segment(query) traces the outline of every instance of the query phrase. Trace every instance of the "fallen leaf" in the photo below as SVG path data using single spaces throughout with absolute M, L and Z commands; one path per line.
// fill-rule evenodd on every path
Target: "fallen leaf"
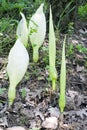
M 75 45 L 79 43 L 77 40 L 72 40 L 72 43 Z
M 85 78 L 84 74 L 80 73 L 82 74 L 79 75 L 81 80 L 83 81 L 81 82 L 86 82 L 86 78 Z
M 8 127 L 7 117 L 6 116 L 1 118 L 0 119 L 0 126 L 7 127 Z
M 40 120 L 44 120 L 44 118 L 43 114 L 38 110 L 33 111 L 35 112 L 35 116 L 38 116 L 42 119 Z
M 79 116 L 83 119 L 84 119 L 84 116 L 87 117 L 87 113 L 86 109 L 83 109 L 76 112 L 78 113 L 75 113 Z
M 77 72 L 80 72 L 84 70 L 84 66 L 80 66 L 78 64 L 76 70 L 77 68 Z
M 56 107 L 54 108 L 52 107 L 48 109 L 51 116 L 53 116 L 59 118 L 60 112 L 58 108 Z

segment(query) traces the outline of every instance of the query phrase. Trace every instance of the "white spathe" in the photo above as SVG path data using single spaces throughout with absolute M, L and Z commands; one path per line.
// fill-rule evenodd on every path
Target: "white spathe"
M 43 8 L 44 4 L 41 4 L 39 8 L 38 8 L 36 12 L 31 18 L 29 24 L 29 32 L 30 36 L 29 34 L 30 38 L 30 39 L 32 46 L 36 46 L 38 48 L 41 46 L 44 40 L 46 32 L 46 22 L 45 15 L 43 11 Z
M 9 77 L 10 82 L 8 94 L 9 99 L 10 103 L 11 104 L 12 104 L 15 97 L 15 89 L 17 85 L 22 79 L 27 69 L 29 62 L 29 56 L 27 51 L 25 47 L 21 42 L 19 39 L 18 39 L 10 51 L 8 58 L 7 72 Z
M 22 17 L 22 18 L 19 23 L 17 29 L 16 34 L 17 36 L 25 46 L 26 48 L 28 44 L 28 31 L 26 19 L 23 13 L 20 13 Z

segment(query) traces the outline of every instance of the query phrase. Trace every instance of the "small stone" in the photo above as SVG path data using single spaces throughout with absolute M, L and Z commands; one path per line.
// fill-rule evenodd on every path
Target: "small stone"
M 0 130 L 3 130 L 1 127 Z
M 16 126 L 8 128 L 5 130 L 27 130 L 23 127 L 19 126 Z
M 52 129 L 56 129 L 58 125 L 58 121 L 56 117 L 49 117 L 48 119 L 47 117 L 45 121 L 43 121 L 42 126 L 43 128 Z

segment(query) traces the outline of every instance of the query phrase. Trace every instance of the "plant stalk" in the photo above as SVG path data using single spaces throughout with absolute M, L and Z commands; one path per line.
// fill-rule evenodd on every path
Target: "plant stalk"
M 39 58 L 39 54 L 38 49 L 37 47 L 33 47 L 33 58 L 34 62 L 37 62 Z

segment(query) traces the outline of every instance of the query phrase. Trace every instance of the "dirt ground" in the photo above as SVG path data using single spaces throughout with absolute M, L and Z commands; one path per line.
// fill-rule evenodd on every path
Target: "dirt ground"
M 46 130 L 44 129 L 50 130 L 48 129 L 54 130 L 52 129 L 61 130 L 87 130 L 87 53 L 85 53 L 81 52 L 81 47 L 79 51 L 78 51 L 74 49 L 74 55 L 71 51 L 72 55 L 68 55 L 69 52 L 65 52 L 67 53 L 66 57 L 67 73 L 66 97 L 66 105 L 65 110 L 62 114 L 60 112 L 58 104 L 59 96 L 59 86 L 60 68 L 60 64 L 56 64 L 56 66 L 58 74 L 57 88 L 56 92 L 49 93 L 51 92 L 51 83 L 49 78 L 49 74 L 47 66 L 46 60 L 43 60 L 43 56 L 40 57 L 40 61 L 36 64 L 30 61 L 30 63 L 27 72 L 25 76 L 21 82 L 17 87 L 17 95 L 15 100 L 13 106 L 9 107 L 8 104 L 8 98 L 7 94 L 9 83 L 8 76 L 7 78 L 6 72 L 6 68 L 7 58 L 5 57 L 0 57 L 0 86 L 1 90 L 0 95 L 0 127 L 6 128 L 14 126 L 23 126 L 29 129 L 36 130 Z M 78 23 L 77 24 L 76 29 L 74 34 L 71 36 L 67 38 L 67 45 L 72 44 L 75 46 L 78 44 L 82 45 L 85 48 L 87 48 L 87 23 L 83 26 Z M 59 47 L 61 48 L 62 39 L 63 35 L 61 34 L 60 42 L 57 46 L 57 53 L 59 49 Z M 46 41 L 43 46 L 47 47 L 46 46 Z M 57 54 L 57 58 L 59 58 L 58 53 Z

